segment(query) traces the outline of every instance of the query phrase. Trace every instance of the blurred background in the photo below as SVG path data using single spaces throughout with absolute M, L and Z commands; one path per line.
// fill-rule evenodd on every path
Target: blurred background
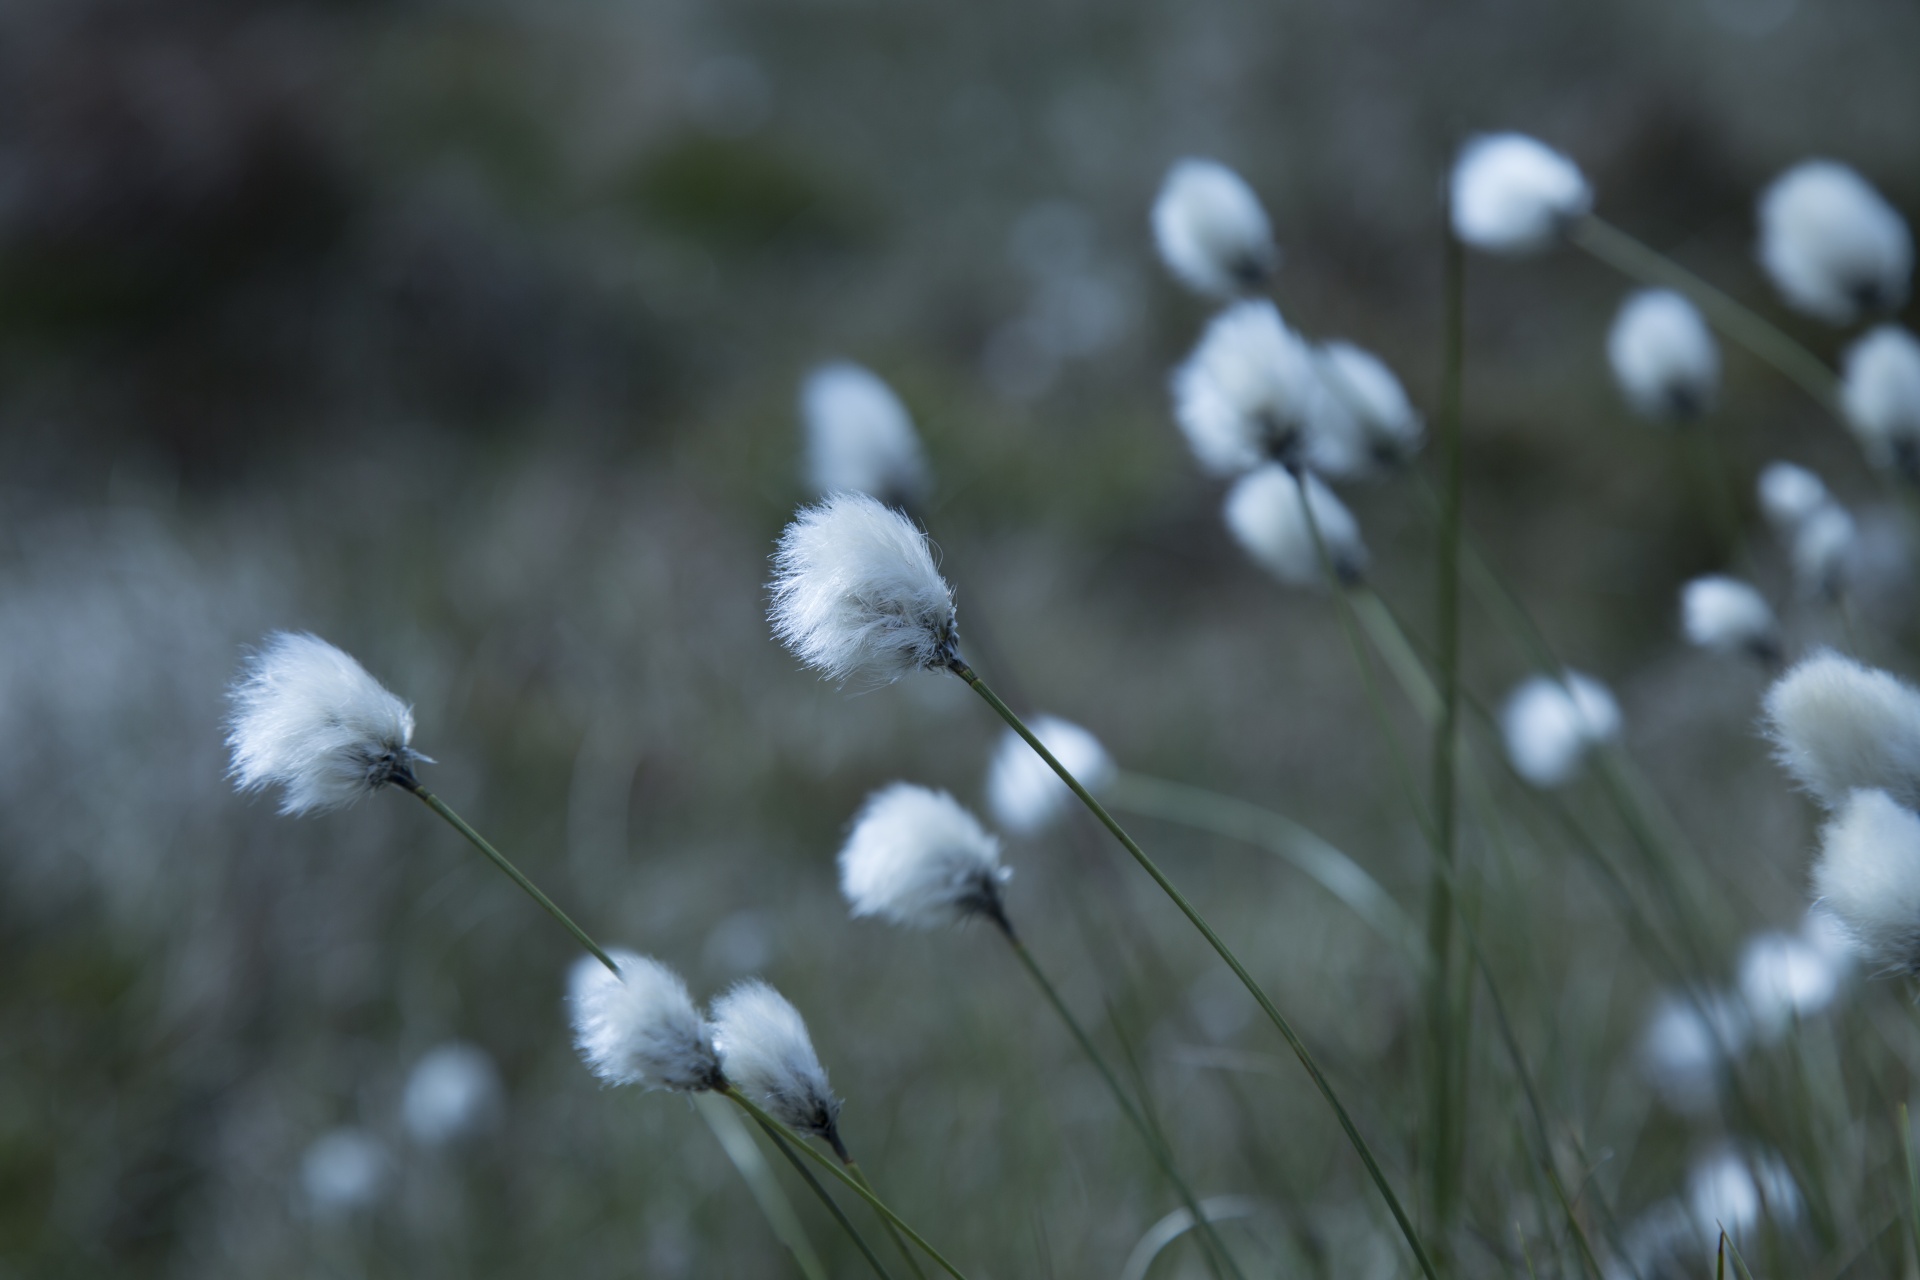
M 247 646 L 275 627 L 318 631 L 415 705 L 430 782 L 604 941 L 664 958 L 702 995 L 760 973 L 799 1003 L 846 1107 L 843 1131 L 893 1202 L 974 1276 L 1112 1276 L 1173 1201 L 1028 983 L 987 931 L 910 935 L 845 920 L 832 855 L 864 795 L 901 777 L 977 802 L 996 724 L 958 682 L 927 677 L 859 695 L 820 683 L 768 638 L 763 591 L 771 542 L 801 499 L 796 386 L 815 362 L 847 356 L 887 377 L 917 417 L 937 479 L 926 514 L 968 619 L 990 624 L 1000 685 L 1095 732 L 1126 767 L 1269 804 L 1346 848 L 1418 918 L 1427 859 L 1327 599 L 1280 589 L 1240 555 L 1171 423 L 1164 380 L 1208 316 L 1154 261 L 1146 209 L 1173 159 L 1208 154 L 1241 170 L 1268 205 L 1285 258 L 1275 295 L 1293 324 L 1379 351 L 1430 415 L 1439 372 L 1442 173 L 1463 136 L 1522 129 L 1573 155 L 1596 185 L 1599 210 L 1833 356 L 1843 337 L 1783 313 L 1751 260 L 1754 195 L 1806 155 L 1842 158 L 1914 212 L 1920 10 L 1879 0 L 1623 0 L 1605 5 L 1187 0 L 937 6 L 916 0 L 14 1 L 0 7 L 0 716 L 0 1276 L 751 1276 L 793 1271 L 704 1124 L 680 1098 L 601 1090 L 571 1053 L 562 1006 L 568 940 L 432 816 L 398 793 L 320 819 L 288 820 L 224 782 L 223 693 Z M 1736 559 L 1673 438 L 1630 417 L 1607 377 L 1602 340 L 1626 283 L 1570 252 L 1470 265 L 1466 521 L 1567 659 L 1620 693 L 1630 744 L 1724 889 L 1725 933 L 1798 927 L 1813 822 L 1752 731 L 1763 676 L 1681 648 L 1675 589 Z M 1010 910 L 1084 1017 L 1135 1054 L 1198 1190 L 1258 1200 L 1245 1240 L 1268 1274 L 1400 1275 L 1408 1264 L 1353 1158 L 1271 1030 L 1119 851 L 1072 822 L 1011 846 Z M 1623 1219 L 1675 1192 L 1725 1121 L 1672 1122 L 1635 1067 L 1655 976 L 1576 859 L 1523 829 L 1480 893 L 1488 945 L 1555 1112 Z M 1251 847 L 1144 820 L 1136 832 L 1218 924 L 1320 1053 L 1390 1166 L 1411 1168 L 1420 1102 L 1419 987 L 1404 962 L 1283 862 Z M 1731 350 L 1718 432 L 1744 504 L 1740 561 L 1783 601 L 1787 571 L 1751 510 L 1751 476 L 1776 456 L 1816 468 L 1888 550 L 1864 609 L 1894 666 L 1907 621 L 1901 520 L 1843 432 L 1772 372 Z M 1471 1147 L 1476 1273 L 1521 1275 L 1512 1222 L 1538 1213 L 1502 1064 L 1489 1047 Z M 1404 481 L 1352 491 L 1383 593 L 1421 630 L 1431 610 L 1431 519 Z M 409 1073 L 449 1040 L 484 1054 L 485 1124 L 449 1143 L 406 1123 Z M 1904 1189 L 1890 1176 L 1836 1192 L 1782 1248 L 1784 1275 L 1867 1248 Z M 1835 1014 L 1834 1046 L 1875 1035 L 1884 1084 L 1915 1054 L 1904 994 L 1880 982 Z M 1470 611 L 1467 684 L 1490 704 L 1527 671 L 1527 655 Z M 797 1186 L 796 1206 L 835 1275 L 862 1264 Z M 1893 1102 L 1868 1090 L 1847 1115 L 1885 1128 Z M 1833 634 L 1813 608 L 1789 620 L 1797 642 Z M 1202 1274 L 1197 1254 L 1171 1251 L 1153 1274 Z

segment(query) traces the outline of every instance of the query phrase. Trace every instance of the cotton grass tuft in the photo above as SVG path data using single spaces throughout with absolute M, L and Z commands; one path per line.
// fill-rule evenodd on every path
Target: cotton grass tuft
M 1000 887 L 1012 874 L 1000 861 L 1000 842 L 948 793 L 898 782 L 867 798 L 838 857 L 842 889 L 855 917 L 875 916 L 908 928 L 932 928 L 982 916 L 1007 929 Z
M 923 498 L 929 486 L 927 464 L 909 412 L 891 388 L 869 369 L 849 361 L 835 361 L 813 368 L 801 386 L 800 409 L 805 432 L 807 477 L 817 493 L 825 495 L 841 491 L 863 492 L 888 503 L 911 502 Z
M 1867 666 L 1827 649 L 1802 660 L 1774 683 L 1764 698 L 1765 727 L 1781 764 L 1824 808 L 1837 809 L 1858 789 L 1881 789 L 1908 809 L 1920 804 L 1920 691 L 1890 673 Z
M 1720 374 L 1720 355 L 1711 331 L 1695 306 L 1682 295 L 1667 289 L 1648 289 L 1630 295 L 1620 309 L 1609 332 L 1607 350 L 1610 366 L 1625 398 L 1637 413 L 1652 419 L 1691 419 L 1706 413 L 1715 402 Z
M 1363 579 L 1369 558 L 1357 522 L 1345 506 L 1317 477 L 1307 474 L 1297 480 L 1294 474 L 1279 465 L 1266 465 L 1242 477 L 1227 494 L 1223 515 L 1232 534 L 1251 558 L 1285 584 L 1298 587 L 1324 587 L 1326 578 L 1315 537 L 1316 529 L 1337 578 L 1348 585 Z M 1307 501 L 1302 502 L 1301 486 L 1304 481 Z
M 1835 325 L 1850 325 L 1865 314 L 1895 310 L 1906 301 L 1913 262 L 1913 242 L 1905 220 L 1854 169 L 1830 160 L 1811 160 L 1792 167 L 1773 182 L 1762 195 L 1758 207 L 1760 261 L 1785 300 L 1798 311 Z
M 1605 686 L 1591 677 L 1570 671 L 1561 679 L 1540 675 L 1527 680 L 1511 694 L 1501 714 L 1501 724 L 1509 758 L 1519 776 L 1537 788 L 1553 788 L 1571 781 L 1591 748 L 1617 738 L 1622 724 L 1619 706 Z
M 1200 294 L 1225 299 L 1261 287 L 1271 276 L 1280 261 L 1267 215 L 1254 192 L 1235 171 L 1213 160 L 1189 158 L 1176 162 L 1168 172 L 1152 209 L 1151 218 L 1155 239 L 1163 260 L 1178 279 Z
M 1339 474 L 1353 469 L 1356 425 L 1352 414 L 1327 388 L 1311 345 L 1287 326 L 1271 302 L 1250 300 L 1226 309 L 1212 320 L 1189 358 L 1173 373 L 1172 385 L 1176 419 L 1201 467 L 1211 474 L 1224 477 L 1240 474 L 1271 460 Z
M 1719 654 L 1742 654 L 1768 662 L 1777 661 L 1781 652 L 1779 626 L 1773 610 L 1757 589 L 1743 581 L 1724 575 L 1707 575 L 1688 582 L 1682 590 L 1682 620 L 1684 633 L 1691 644 Z
M 659 961 L 622 949 L 608 953 L 620 970 L 617 976 L 593 957 L 581 957 L 570 976 L 568 1003 L 576 1048 L 589 1069 L 606 1084 L 690 1092 L 717 1089 L 725 1084 L 715 1043 L 715 1034 L 690 997 L 681 977 Z
M 1920 343 L 1909 331 L 1894 325 L 1883 325 L 1869 332 L 1847 349 L 1843 361 L 1842 405 L 1845 418 L 1870 461 L 1876 467 L 1897 470 L 1906 480 L 1920 482 Z
M 401 1116 L 406 1130 L 418 1142 L 429 1147 L 447 1145 L 480 1130 L 494 1119 L 501 1105 L 502 1089 L 499 1075 L 491 1057 L 475 1045 L 449 1041 L 424 1054 L 409 1075 L 402 1097 Z
M 1847 794 L 1824 829 L 1811 881 L 1820 906 L 1842 924 L 1858 955 L 1875 971 L 1920 976 L 1920 816 L 1882 789 L 1860 789 Z
M 1451 179 L 1451 213 L 1454 232 L 1466 244 L 1495 254 L 1520 255 L 1538 251 L 1552 244 L 1565 223 L 1590 211 L 1593 194 L 1580 170 L 1568 158 L 1531 137 L 1513 132 L 1478 136 L 1467 143 L 1456 162 Z
M 726 1079 L 783 1124 L 826 1141 L 846 1159 L 836 1128 L 841 1104 L 831 1090 L 826 1073 L 817 1056 L 803 1019 L 793 1005 L 764 981 L 748 980 L 737 985 L 713 1002 L 714 1041 Z
M 1066 784 L 1020 735 L 1010 729 L 1001 736 L 990 761 L 986 781 L 988 804 L 997 824 L 1018 835 L 1033 835 L 1048 826 L 1076 801 Z M 1040 715 L 1028 724 L 1033 733 L 1073 776 L 1092 794 L 1099 795 L 1117 775 L 1115 762 L 1095 736 L 1082 727 L 1055 716 Z

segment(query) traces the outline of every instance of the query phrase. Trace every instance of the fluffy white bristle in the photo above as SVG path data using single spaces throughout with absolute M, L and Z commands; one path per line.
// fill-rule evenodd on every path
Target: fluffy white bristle
M 1004 923 L 999 887 L 1012 873 L 1000 863 L 1000 842 L 948 793 L 898 782 L 867 798 L 838 857 L 843 893 L 855 916 L 876 916 L 906 927 L 929 928 L 982 916 Z
M 1452 226 L 1462 242 L 1488 252 L 1517 255 L 1536 251 L 1552 243 L 1564 223 L 1589 211 L 1593 194 L 1579 169 L 1568 158 L 1528 136 L 1513 133 L 1478 136 L 1467 143 L 1455 165 L 1451 181 Z
M 1773 610 L 1756 588 L 1735 578 L 1711 574 L 1689 581 L 1682 590 L 1682 619 L 1685 636 L 1694 645 L 1717 653 L 1750 655 L 1771 661 L 1780 654 L 1779 627 Z
M 1366 456 L 1364 464 L 1376 468 L 1401 464 L 1419 451 L 1424 437 L 1424 422 L 1409 400 L 1401 383 L 1385 363 L 1372 353 L 1345 341 L 1324 342 L 1316 352 L 1324 385 L 1341 402 L 1355 420 Z
M 1825 649 L 1802 660 L 1775 682 L 1764 698 L 1766 726 L 1782 765 L 1824 808 L 1837 809 L 1855 789 L 1883 789 L 1908 808 L 1920 804 L 1920 691 L 1888 672 L 1869 667 Z
M 1905 220 L 1854 169 L 1830 160 L 1811 160 L 1795 166 L 1776 179 L 1761 196 L 1758 209 L 1760 261 L 1785 300 L 1799 311 L 1836 325 L 1852 324 L 1864 314 L 1896 309 L 1906 301 L 1913 262 L 1913 243 Z
M 1805 468 L 1786 462 L 1774 462 L 1763 470 L 1758 480 L 1757 491 L 1763 512 L 1780 533 L 1787 538 L 1811 515 L 1830 501 L 1827 489 L 1816 474 Z
M 1844 970 L 1832 957 L 1804 937 L 1782 933 L 1765 933 L 1750 940 L 1743 950 L 1739 970 L 1739 988 L 1758 1038 L 1768 1043 L 1779 1039 L 1796 1021 L 1812 1016 L 1829 1005 L 1837 994 Z
M 1303 475 L 1308 501 L 1301 502 L 1300 482 L 1285 468 L 1271 463 L 1245 475 L 1233 487 L 1225 500 L 1224 515 L 1227 525 L 1250 557 L 1284 583 L 1304 587 L 1322 587 L 1327 585 L 1314 535 L 1315 528 L 1337 575 L 1345 582 L 1358 581 L 1365 573 L 1369 558 L 1355 518 L 1334 494 L 1312 474 Z
M 1501 724 L 1510 761 L 1521 777 L 1536 787 L 1551 788 L 1571 781 L 1591 747 L 1617 738 L 1622 723 L 1618 705 L 1606 687 L 1589 676 L 1569 671 L 1561 680 L 1546 676 L 1531 677 L 1513 692 L 1502 711 Z
M 927 468 L 921 445 L 906 407 L 883 380 L 861 365 L 844 360 L 819 365 L 804 379 L 799 404 L 805 433 L 808 477 L 815 491 L 823 495 L 841 491 L 864 492 L 889 503 L 923 498 L 928 486 Z
M 1848 423 L 1873 466 L 1896 469 L 1909 480 L 1920 480 L 1920 343 L 1909 331 L 1894 325 L 1883 325 L 1869 332 L 1848 348 L 1843 360 L 1842 407 Z
M 576 1048 L 589 1069 L 607 1084 L 679 1091 L 699 1091 L 717 1088 L 722 1082 L 714 1031 L 696 1008 L 680 975 L 658 961 L 623 949 L 607 953 L 621 971 L 617 976 L 593 957 L 582 957 L 573 968 L 569 985 L 569 1007 Z
M 1861 959 L 1879 971 L 1920 974 L 1920 816 L 1882 789 L 1860 789 L 1846 795 L 1822 833 L 1820 849 L 1811 880 L 1819 905 L 1841 924 Z
M 1692 418 L 1707 412 L 1716 400 L 1720 371 L 1720 355 L 1714 337 L 1696 307 L 1680 293 L 1664 289 L 1647 289 L 1630 295 L 1617 314 L 1608 336 L 1607 355 L 1617 383 L 1634 411 L 1651 418 Z
M 814 1049 L 804 1021 L 794 1006 L 764 981 L 750 980 L 740 983 L 715 1001 L 712 1012 L 715 1042 L 726 1079 L 781 1122 L 801 1132 L 819 1136 L 838 1148 L 837 1120 L 841 1106 Z
M 1267 215 L 1254 192 L 1234 170 L 1209 159 L 1190 158 L 1177 161 L 1169 170 L 1152 209 L 1151 220 L 1156 242 L 1164 262 L 1180 280 L 1201 294 L 1224 299 L 1261 286 L 1271 276 L 1279 261 Z
M 1044 828 L 1077 800 L 1066 785 L 1017 733 L 1009 729 L 1002 735 L 990 761 L 986 783 L 989 807 L 999 825 L 1012 832 L 1028 836 Z M 1028 722 L 1033 733 L 1074 777 L 1096 797 L 1111 781 L 1118 769 L 1095 735 L 1077 725 L 1054 716 L 1040 715 Z
M 1237 476 L 1269 460 L 1291 462 L 1333 475 L 1348 474 L 1356 464 L 1358 424 L 1354 415 L 1325 385 L 1312 347 L 1287 326 L 1271 302 L 1252 301 L 1236 304 L 1214 317 L 1189 358 L 1175 372 L 1171 383 L 1177 420 L 1197 460 L 1211 475 Z

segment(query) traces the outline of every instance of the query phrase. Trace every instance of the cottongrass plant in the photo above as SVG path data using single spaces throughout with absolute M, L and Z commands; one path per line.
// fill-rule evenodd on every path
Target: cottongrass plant
M 1720 357 L 1717 344 L 1698 308 L 1681 294 L 1668 288 L 1636 291 L 1622 305 L 1608 334 L 1607 353 L 1611 370 L 1625 398 L 1638 414 L 1654 419 L 1689 420 L 1703 415 L 1715 405 L 1720 377 Z
M 819 365 L 807 374 L 800 391 L 800 412 L 805 438 L 806 474 L 811 485 L 820 496 L 842 491 L 863 492 L 895 506 L 923 500 L 931 483 L 925 455 L 908 409 L 886 383 L 865 366 L 842 360 Z
M 1036 757 L 1020 736 L 1009 729 L 1000 739 L 990 759 L 986 779 L 987 801 L 995 821 L 1004 829 L 1017 835 L 1034 835 L 1054 822 L 1075 801 L 1072 793 L 1043 761 Z M 1115 762 L 1096 736 L 1081 726 L 1052 715 L 1037 715 L 1029 723 L 1034 734 L 1091 793 L 1103 795 L 1117 774 Z
M 1863 316 L 1896 309 L 1907 299 L 1913 262 L 1913 242 L 1905 221 L 1865 179 L 1843 163 L 1818 159 L 1800 163 L 1779 176 L 1761 196 L 1758 207 L 1760 262 L 1786 302 L 1803 313 L 1836 326 L 1851 325 Z
M 1515 256 L 1531 254 L 1551 246 L 1568 223 L 1591 209 L 1593 193 L 1578 167 L 1565 156 L 1533 138 L 1515 132 L 1476 136 L 1461 151 L 1450 183 L 1452 227 L 1461 242 L 1490 253 Z
M 1727 575 L 1706 575 L 1687 582 L 1681 592 L 1682 631 L 1689 643 L 1715 654 L 1747 656 L 1769 667 L 1780 662 L 1783 652 L 1779 621 L 1763 595 L 1750 584 Z
M 1264 287 L 1280 262 L 1268 217 L 1257 196 L 1240 175 L 1216 161 L 1192 157 L 1176 162 L 1167 175 L 1151 210 L 1152 231 L 1161 256 L 1171 271 L 1188 287 L 1205 296 L 1227 299 Z
M 1357 521 L 1337 496 L 1316 476 L 1270 463 L 1239 478 L 1224 501 L 1223 515 L 1229 531 L 1251 559 L 1285 585 L 1318 590 L 1328 586 L 1322 566 L 1323 555 L 1331 563 L 1337 585 L 1351 586 L 1363 580 L 1370 559 Z
M 1842 405 L 1846 419 L 1872 466 L 1893 470 L 1910 483 L 1920 484 L 1920 341 L 1904 328 L 1884 324 L 1870 331 L 1847 349 L 1842 364 Z
M 1619 736 L 1622 720 L 1618 704 L 1605 686 L 1591 676 L 1569 671 L 1558 677 L 1538 676 L 1528 679 L 1511 694 L 1502 711 L 1501 722 L 1509 759 L 1517 773 L 1533 786 L 1550 789 L 1572 781 L 1590 750 Z
M 502 1108 L 504 1092 L 497 1067 L 487 1052 L 474 1044 L 456 1041 L 439 1045 L 424 1054 L 410 1072 L 401 1099 L 401 1123 L 415 1141 L 426 1147 L 444 1147 L 470 1137 L 494 1124 Z

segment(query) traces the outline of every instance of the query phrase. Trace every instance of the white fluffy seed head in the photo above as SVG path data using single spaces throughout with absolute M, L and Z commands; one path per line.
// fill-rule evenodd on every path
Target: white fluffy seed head
M 1161 256 L 1173 274 L 1199 294 L 1225 299 L 1259 287 L 1272 275 L 1280 260 L 1267 215 L 1254 192 L 1235 171 L 1210 159 L 1188 158 L 1176 162 L 1168 172 L 1152 209 L 1151 222 Z
M 239 791 L 252 791 L 276 784 L 282 787 L 282 814 L 321 812 L 347 805 L 392 781 L 409 779 L 412 762 L 426 759 L 409 748 L 414 726 L 411 708 L 375 681 L 350 655 L 310 634 L 275 632 L 248 658 L 243 672 L 229 690 L 230 709 L 226 740 L 231 753 L 230 775 Z
M 1401 383 L 1381 359 L 1360 347 L 1340 341 L 1322 343 L 1316 353 L 1324 385 L 1351 414 L 1358 428 L 1365 455 L 1364 465 L 1374 469 L 1389 468 L 1405 462 L 1420 450 L 1424 436 L 1424 422 L 1409 400 Z
M 1906 301 L 1913 262 L 1913 242 L 1905 221 L 1858 172 L 1831 160 L 1813 160 L 1796 165 L 1777 178 L 1762 195 L 1758 207 L 1760 261 L 1785 300 L 1795 309 L 1838 326 L 1854 323 L 1861 315 L 1896 309 Z
M 1760 592 L 1748 583 L 1723 575 L 1707 575 L 1688 582 L 1682 590 L 1682 619 L 1684 633 L 1691 644 L 1716 653 L 1749 655 L 1770 662 L 1777 659 L 1781 651 L 1778 625 L 1774 612 Z
M 300 1181 L 308 1209 L 317 1217 L 337 1217 L 370 1207 L 379 1196 L 388 1179 L 390 1165 L 385 1147 L 370 1132 L 354 1127 L 343 1127 L 328 1131 L 308 1146 L 301 1160 Z
M 1512 255 L 1530 253 L 1549 246 L 1565 223 L 1590 211 L 1593 194 L 1579 169 L 1565 156 L 1530 137 L 1513 132 L 1473 137 L 1464 147 L 1454 167 L 1451 182 L 1452 224 L 1456 235 L 1465 243 L 1488 252 Z
M 1844 796 L 1823 833 L 1811 880 L 1819 905 L 1841 924 L 1860 958 L 1879 971 L 1920 975 L 1920 816 L 1882 789 L 1861 789 Z
M 1696 1162 L 1688 1176 L 1688 1208 L 1709 1254 L 1717 1252 L 1720 1235 L 1723 1231 L 1737 1242 L 1756 1228 L 1764 1218 L 1784 1227 L 1798 1220 L 1802 1206 L 1799 1190 L 1788 1168 L 1777 1156 L 1760 1152 L 1744 1152 L 1726 1145 Z
M 576 1049 L 589 1069 L 605 1083 L 688 1092 L 710 1090 L 724 1084 L 715 1043 L 717 1031 L 701 1016 L 679 974 L 656 960 L 624 949 L 607 953 L 621 971 L 617 976 L 593 957 L 580 958 L 570 975 L 568 1003 Z
M 1786 462 L 1773 462 L 1762 471 L 1757 486 L 1759 501 L 1765 515 L 1779 533 L 1790 542 L 1793 533 L 1815 512 L 1831 502 L 1823 482 L 1811 470 Z
M 1744 1051 L 1749 1029 L 1744 1010 L 1724 995 L 1711 992 L 1694 999 L 1679 993 L 1667 993 L 1657 1000 L 1641 1037 L 1639 1063 L 1642 1073 L 1666 1106 L 1683 1115 L 1699 1115 L 1713 1108 L 1727 1064 Z
M 1271 301 L 1242 301 L 1215 316 L 1188 359 L 1174 372 L 1171 385 L 1177 421 L 1202 468 L 1217 476 L 1237 476 L 1269 460 L 1294 463 L 1335 476 L 1352 471 L 1358 454 L 1356 418 L 1327 388 L 1311 345 L 1287 326 Z
M 1836 503 L 1830 502 L 1812 512 L 1794 532 L 1789 548 L 1795 579 L 1802 594 L 1836 596 L 1844 592 L 1851 578 L 1859 547 L 1858 528 L 1850 513 Z
M 837 360 L 812 369 L 801 386 L 800 409 L 805 435 L 808 479 L 821 496 L 840 491 L 864 492 L 886 502 L 914 501 L 926 495 L 929 476 L 923 451 L 907 408 L 884 381 L 861 364 Z
M 462 1042 L 447 1042 L 425 1053 L 410 1073 L 402 1096 L 401 1113 L 403 1124 L 414 1139 L 426 1146 L 443 1146 L 482 1129 L 494 1119 L 500 1107 L 503 1092 L 499 1075 L 490 1056 L 476 1046 Z
M 1522 778 L 1536 787 L 1551 789 L 1573 779 L 1590 748 L 1618 737 L 1622 717 L 1617 703 L 1603 684 L 1588 676 L 1568 670 L 1560 680 L 1545 675 L 1529 678 L 1510 695 L 1500 718 L 1509 759 Z
M 1824 808 L 1836 809 L 1857 789 L 1882 789 L 1906 807 L 1920 806 L 1920 692 L 1888 672 L 1866 666 L 1826 649 L 1803 659 L 1774 683 L 1764 698 L 1765 725 L 1781 764 Z
M 841 1104 L 832 1091 L 801 1016 L 793 1005 L 767 984 L 757 979 L 740 983 L 715 1001 L 712 1013 L 715 1040 L 725 1078 L 782 1123 L 838 1146 L 837 1120 Z
M 1009 729 L 1002 735 L 989 764 L 986 785 L 989 807 L 999 825 L 1012 832 L 1026 836 L 1042 830 L 1076 800 L 1071 791 L 1019 735 Z M 1114 762 L 1094 734 L 1077 725 L 1054 716 L 1042 715 L 1031 720 L 1028 727 L 1071 774 L 1095 796 L 1109 785 L 1118 771 Z
M 1920 481 L 1920 343 L 1909 331 L 1894 325 L 1883 325 L 1869 332 L 1849 347 L 1843 359 L 1842 407 L 1847 420 L 1873 466 L 1896 469 L 1909 480 Z
M 1000 887 L 1012 874 L 1000 861 L 1000 842 L 948 793 L 898 782 L 871 795 L 862 808 L 838 857 L 842 890 L 855 916 L 875 916 L 910 928 L 932 928 L 982 916 L 1006 926 Z
M 1358 582 L 1365 574 L 1369 558 L 1356 521 L 1341 501 L 1315 476 L 1303 472 L 1300 480 L 1279 464 L 1268 464 L 1242 477 L 1227 494 L 1223 513 L 1228 527 L 1250 557 L 1282 582 L 1297 587 L 1323 588 L 1326 584 L 1315 529 L 1337 576 L 1345 583 Z M 1301 481 L 1305 481 L 1306 503 L 1301 500 Z
M 1810 1017 L 1827 1007 L 1837 994 L 1845 971 L 1827 953 L 1802 936 L 1782 933 L 1767 933 L 1751 938 L 1743 950 L 1739 968 L 1738 986 L 1757 1038 L 1768 1044 L 1778 1040 L 1795 1022 Z
M 1616 381 L 1634 411 L 1654 419 L 1688 419 L 1706 413 L 1716 400 L 1720 374 L 1720 355 L 1715 339 L 1696 307 L 1680 293 L 1665 289 L 1647 289 L 1630 294 L 1618 312 L 1608 336 L 1607 355 Z
M 888 683 L 912 671 L 940 669 L 957 655 L 958 630 L 952 590 L 937 571 L 926 535 L 902 514 L 864 493 L 840 492 L 799 511 L 780 537 L 775 554 L 769 618 L 776 637 L 806 664 L 837 683 L 857 678 L 875 683 Z

